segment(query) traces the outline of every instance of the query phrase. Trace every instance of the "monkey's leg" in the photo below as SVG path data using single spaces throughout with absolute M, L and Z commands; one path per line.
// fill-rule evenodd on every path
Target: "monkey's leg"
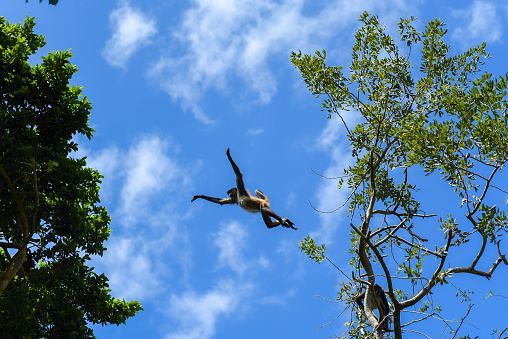
M 271 228 L 280 225 L 287 228 L 291 228 L 296 230 L 297 228 L 293 227 L 294 223 L 292 222 L 287 218 L 282 218 L 270 209 L 265 205 L 261 205 L 260 210 L 263 216 L 263 220 L 264 220 L 267 227 Z M 277 220 L 273 221 L 269 218 L 271 217 Z M 267 218 L 264 217 L 266 216 Z
M 268 228 L 272 228 L 280 225 L 281 224 L 278 220 L 274 221 L 270 218 L 271 217 L 267 215 L 263 213 L 262 212 L 262 217 L 265 223 Z
M 286 227 L 284 222 L 282 218 L 270 209 L 265 205 L 261 205 L 260 208 L 260 212 L 261 212 L 263 216 L 263 220 L 264 220 L 266 225 L 270 228 L 275 227 L 279 225 L 284 225 L 282 226 Z M 276 219 L 276 221 L 272 221 L 269 217 Z M 271 225 L 269 226 L 268 222 L 266 221 L 270 220 Z

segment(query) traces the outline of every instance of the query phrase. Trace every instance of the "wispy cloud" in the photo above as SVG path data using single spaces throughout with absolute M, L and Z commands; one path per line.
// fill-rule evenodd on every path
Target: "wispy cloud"
M 325 212 L 336 211 L 332 213 L 326 213 L 320 214 L 321 224 L 319 229 L 309 235 L 321 243 L 332 244 L 337 228 L 341 223 L 347 209 L 347 205 L 338 209 L 346 200 L 348 196 L 348 192 L 346 188 L 339 190 L 337 186 L 337 179 L 323 179 L 316 191 L 316 200 L 313 204 L 317 210 Z M 351 165 L 353 160 L 350 155 L 347 143 L 343 142 L 346 131 L 344 125 L 339 117 L 333 116 L 327 123 L 320 136 L 314 142 L 316 148 L 330 154 L 330 163 L 327 169 L 321 175 L 328 178 L 334 178 L 343 175 L 343 169 Z M 348 126 L 354 126 L 358 117 L 353 110 L 349 112 L 342 112 L 344 118 Z
M 193 292 L 187 292 L 180 295 L 172 295 L 169 302 L 170 308 L 168 314 L 171 318 L 179 321 L 180 325 L 178 329 L 164 338 L 169 339 L 206 339 L 214 336 L 216 329 L 216 324 L 219 318 L 227 316 L 237 309 L 240 301 L 251 288 L 250 284 L 239 284 L 229 280 L 222 281 L 210 291 L 200 294 Z
M 177 188 L 174 185 L 179 185 L 184 186 L 190 182 L 190 174 L 187 169 L 178 164 L 177 160 L 167 154 L 170 148 L 175 149 L 168 139 L 163 139 L 156 135 L 146 135 L 135 145 L 129 150 L 125 157 L 124 170 L 122 172 L 124 176 L 124 181 L 121 193 L 121 203 L 120 210 L 123 215 L 123 222 L 126 224 L 133 223 L 147 215 L 143 212 L 149 206 L 156 195 L 166 192 L 165 196 L 168 197 L 167 191 Z
M 154 263 L 150 260 L 151 256 L 147 255 L 148 248 L 144 247 L 147 243 L 146 239 L 138 237 L 117 237 L 112 241 L 108 241 L 108 251 L 101 263 L 107 267 L 108 273 L 109 283 L 116 297 L 123 298 L 127 300 L 142 300 L 158 292 L 161 284 L 159 279 L 153 274 L 157 272 L 154 267 Z M 150 279 L 145 278 L 150 275 Z
M 320 211 L 327 212 L 336 211 L 332 213 L 326 213 L 320 214 L 321 224 L 319 229 L 309 235 L 320 243 L 331 244 L 338 226 L 341 224 L 344 216 L 347 212 L 347 205 L 338 211 L 338 208 L 346 201 L 348 194 L 346 189 L 339 190 L 337 186 L 337 179 L 323 179 L 316 192 L 316 201 L 315 208 Z M 344 168 L 351 164 L 351 158 L 344 151 L 344 145 L 340 144 L 331 148 L 327 153 L 331 153 L 331 162 L 329 166 L 322 175 L 330 178 L 340 176 L 343 172 Z
M 177 157 L 178 147 L 172 144 L 170 140 L 156 135 L 144 135 L 126 151 L 114 146 L 94 152 L 87 151 L 85 147 L 79 156 L 88 155 L 88 165 L 100 171 L 104 176 L 104 186 L 108 187 L 106 200 L 112 219 L 111 226 L 114 232 L 106 244 L 108 250 L 102 258 L 97 258 L 98 265 L 106 272 L 115 296 L 122 298 L 140 300 L 151 297 L 161 291 L 161 281 L 178 269 L 178 275 L 184 279 L 192 263 L 192 253 L 182 221 L 186 218 L 186 211 L 177 210 L 175 206 L 180 202 L 179 194 L 189 186 L 189 177 L 192 173 L 188 166 L 180 164 Z M 170 262 L 164 259 L 170 253 L 178 253 Z
M 102 53 L 103 56 L 109 65 L 120 68 L 125 69 L 129 58 L 138 50 L 143 46 L 149 43 L 150 37 L 157 33 L 154 20 L 149 18 L 138 9 L 131 7 L 128 1 L 121 0 L 118 7 L 110 15 L 110 22 L 113 32 L 112 37 L 107 41 Z
M 231 81 L 241 80 L 245 86 L 236 86 L 235 94 L 243 89 L 248 95 L 241 95 L 246 100 L 266 105 L 277 91 L 276 67 L 288 64 L 289 53 L 294 50 L 312 51 L 323 48 L 341 30 L 354 27 L 360 12 L 367 10 L 382 14 L 391 20 L 410 10 L 412 5 L 399 0 L 379 1 L 369 0 L 353 2 L 348 0 L 341 0 L 328 3 L 314 2 L 306 0 L 292 0 L 274 1 L 270 0 L 224 1 L 195 0 L 191 2 L 190 8 L 184 11 L 178 24 L 171 23 L 168 46 L 159 46 L 163 53 L 156 62 L 149 66 L 148 76 L 153 79 L 185 110 L 191 111 L 195 118 L 206 124 L 214 124 L 213 120 L 202 106 L 202 98 L 210 89 L 225 93 L 231 93 Z M 155 21 L 139 9 L 131 6 L 127 0 L 120 0 L 117 7 L 110 15 L 110 24 L 114 32 L 101 53 L 111 66 L 125 69 L 128 61 L 135 52 L 150 42 L 150 38 L 157 33 Z
M 315 146 L 321 150 L 328 150 L 334 146 L 338 142 L 340 135 L 344 136 L 346 134 L 344 133 L 345 129 L 344 126 L 340 120 L 339 117 L 333 116 L 333 118 L 327 121 L 326 125 L 319 137 L 315 141 Z M 342 112 L 349 115 L 348 112 Z
M 265 131 L 264 130 L 263 128 L 259 128 L 257 129 L 253 129 L 247 130 L 246 134 L 252 136 L 256 136 L 261 134 Z
M 503 25 L 499 13 L 502 5 L 493 2 L 483 1 L 475 1 L 472 5 L 465 9 L 454 11 L 453 15 L 461 20 L 462 25 L 454 30 L 452 37 L 464 44 L 470 44 L 472 39 L 481 42 L 491 42 L 500 41 L 502 38 Z
M 181 26 L 174 29 L 174 39 L 181 44 L 178 50 L 183 52 L 179 55 L 175 52 L 161 57 L 149 73 L 158 80 L 163 89 L 175 100 L 179 101 L 184 109 L 192 111 L 196 118 L 205 123 L 212 123 L 213 119 L 205 113 L 200 103 L 200 99 L 205 91 L 212 89 L 227 92 L 230 80 L 239 79 L 244 81 L 247 91 L 256 95 L 258 103 L 265 104 L 269 102 L 277 90 L 277 82 L 272 70 L 268 66 L 268 61 L 275 56 L 286 63 L 291 50 L 305 49 L 312 50 L 322 46 L 324 42 L 335 34 L 338 28 L 348 24 L 355 23 L 362 10 L 376 6 L 377 2 L 353 3 L 349 0 L 337 1 L 320 7 L 302 0 L 270 1 L 219 1 L 195 0 L 191 8 L 184 13 Z
M 259 271 L 270 267 L 270 260 L 261 254 L 257 257 L 246 257 L 245 252 L 249 238 L 248 232 L 243 225 L 236 221 L 231 221 L 222 224 L 218 232 L 212 235 L 215 246 L 218 250 L 217 268 L 222 270 L 218 284 L 210 290 L 202 292 L 196 292 L 193 288 L 179 295 L 172 294 L 168 303 L 167 316 L 178 323 L 177 329 L 167 336 L 168 339 L 178 339 L 211 338 L 215 334 L 217 321 L 235 312 L 240 308 L 245 309 L 247 304 L 252 304 L 252 295 L 255 291 L 255 285 L 252 281 Z M 284 296 L 279 298 L 283 300 Z
M 223 225 L 219 231 L 214 236 L 214 243 L 219 249 L 219 267 L 228 266 L 235 272 L 240 275 L 244 273 L 248 265 L 245 261 L 242 251 L 245 246 L 245 242 L 248 235 L 244 227 L 237 222 L 233 221 Z

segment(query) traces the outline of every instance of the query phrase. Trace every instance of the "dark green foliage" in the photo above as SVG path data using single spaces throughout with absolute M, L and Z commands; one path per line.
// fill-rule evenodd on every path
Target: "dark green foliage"
M 110 219 L 105 207 L 99 205 L 99 186 L 102 177 L 99 172 L 86 167 L 86 159 L 75 159 L 70 154 L 78 148 L 72 137 L 78 133 L 91 139 L 93 130 L 87 125 L 92 104 L 81 93 L 81 87 L 69 86 L 69 81 L 78 68 L 67 60 L 73 55 L 68 51 L 51 53 L 42 58 L 42 63 L 31 67 L 28 58 L 44 45 L 44 36 L 33 34 L 34 18 L 27 18 L 23 24 L 12 25 L 0 16 L 0 274 L 0 332 L 3 338 L 72 338 L 94 338 L 88 323 L 120 324 L 141 310 L 141 306 L 137 301 L 127 302 L 115 299 L 109 293 L 107 279 L 104 275 L 97 275 L 87 264 L 91 255 L 102 255 L 105 249 L 103 244 L 110 234 Z

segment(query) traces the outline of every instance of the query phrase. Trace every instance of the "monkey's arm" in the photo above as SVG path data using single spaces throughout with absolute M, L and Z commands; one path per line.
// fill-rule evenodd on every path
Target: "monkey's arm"
M 261 205 L 260 210 L 263 219 L 265 223 L 268 228 L 272 228 L 281 225 L 287 228 L 291 228 L 296 230 L 297 228 L 293 226 L 295 224 L 292 222 L 287 218 L 282 218 L 270 209 L 263 205 Z M 277 220 L 273 221 L 271 218 L 271 217 Z
M 227 151 L 227 155 L 230 162 L 232 166 L 236 176 L 236 181 L 238 190 L 241 196 L 242 195 L 248 195 L 243 182 L 242 174 L 239 169 L 237 165 L 232 158 L 230 154 L 230 150 L 228 147 Z
M 388 316 L 390 313 L 390 309 L 388 301 L 385 294 L 384 290 L 380 287 L 380 293 L 378 296 L 378 301 L 380 304 L 381 309 L 382 307 L 382 311 L 384 315 L 384 316 Z
M 230 197 L 226 198 L 219 198 L 211 197 L 203 195 L 196 195 L 191 199 L 191 203 L 192 202 L 199 198 L 215 203 L 217 203 L 221 205 L 226 204 L 233 204 L 237 203 L 231 198 Z
M 363 292 L 358 295 L 357 296 L 355 300 L 362 312 L 364 312 L 364 308 L 362 300 L 365 298 L 365 292 Z

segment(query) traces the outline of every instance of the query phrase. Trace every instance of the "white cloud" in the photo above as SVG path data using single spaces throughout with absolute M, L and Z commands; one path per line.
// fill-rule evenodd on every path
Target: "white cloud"
M 356 23 L 360 13 L 378 6 L 399 13 L 399 8 L 407 6 L 399 1 L 393 1 L 381 4 L 377 1 L 352 2 L 348 0 L 330 2 L 322 6 L 302 0 L 271 1 L 267 0 L 225 1 L 196 0 L 183 16 L 181 26 L 173 30 L 174 36 L 181 44 L 181 48 L 171 50 L 183 51 L 181 55 L 165 55 L 153 66 L 149 74 L 160 82 L 161 87 L 175 100 L 179 101 L 184 109 L 191 110 L 195 117 L 205 123 L 211 123 L 212 119 L 205 113 L 199 102 L 204 92 L 210 89 L 226 91 L 232 78 L 239 78 L 244 81 L 247 91 L 254 93 L 259 103 L 268 103 L 277 90 L 277 81 L 268 64 L 270 58 L 276 56 L 287 65 L 290 50 L 312 50 L 322 47 L 325 42 L 337 33 L 337 29 Z
M 100 268 L 105 271 L 110 280 L 110 285 L 116 297 L 139 300 L 152 297 L 161 291 L 163 280 L 169 275 L 175 275 L 184 281 L 192 265 L 192 253 L 183 221 L 187 212 L 175 208 L 180 201 L 180 193 L 187 188 L 191 171 L 178 163 L 176 156 L 170 156 L 168 152 L 177 153 L 178 149 L 168 140 L 155 135 L 145 135 L 127 151 L 114 147 L 93 152 L 83 149 L 88 157 L 88 165 L 97 169 L 105 176 L 103 184 L 110 188 L 108 192 L 108 209 L 112 217 L 111 227 L 114 231 L 106 244 L 108 249 L 102 258 L 96 258 Z M 166 260 L 168 254 L 179 253 L 170 261 Z
M 169 303 L 170 307 L 169 312 L 170 319 L 175 319 L 180 322 L 180 326 L 175 332 L 168 335 L 164 338 L 171 339 L 206 339 L 214 336 L 216 329 L 216 324 L 219 318 L 228 315 L 237 309 L 240 301 L 251 288 L 249 284 L 239 284 L 229 280 L 225 280 L 220 283 L 213 289 L 203 294 L 198 294 L 194 292 L 187 292 L 180 296 L 172 295 Z
M 108 273 L 109 283 L 116 298 L 123 298 L 127 300 L 140 300 L 156 293 L 161 283 L 154 275 L 156 271 L 151 260 L 151 256 L 146 255 L 147 247 L 143 248 L 146 239 L 139 238 L 123 237 L 107 244 L 108 249 L 101 264 L 108 266 Z
M 113 30 L 113 36 L 107 41 L 102 53 L 103 56 L 109 65 L 120 68 L 125 68 L 127 62 L 132 55 L 144 45 L 148 44 L 150 37 L 157 33 L 154 20 L 147 17 L 138 9 L 132 8 L 127 1 L 119 1 L 119 7 L 110 14 L 110 24 Z
M 232 221 L 222 225 L 219 231 L 213 235 L 214 243 L 219 248 L 218 261 L 218 268 L 228 267 L 239 276 L 242 277 L 248 270 L 250 277 L 260 268 L 265 269 L 270 266 L 270 260 L 262 254 L 257 258 L 245 258 L 244 251 L 248 242 L 249 235 L 244 225 L 241 224 L 236 221 Z
M 119 151 L 117 147 L 113 145 L 113 147 L 100 150 L 98 152 L 94 153 L 92 157 L 87 158 L 87 165 L 92 168 L 98 170 L 103 176 L 107 177 L 114 176 L 116 171 L 119 164 Z
M 118 177 L 119 171 L 122 161 L 122 154 L 116 146 L 100 150 L 92 153 L 88 150 L 84 151 L 90 155 L 87 158 L 87 166 L 100 172 L 103 177 L 101 187 L 100 194 L 102 200 L 107 200 L 114 194 L 112 182 Z
M 257 129 L 251 129 L 246 132 L 247 135 L 254 136 L 262 134 L 264 131 L 264 129 L 263 128 L 259 128 Z
M 293 208 L 296 201 L 296 193 L 292 191 L 290 192 L 289 193 L 285 204 L 287 209 L 289 209 Z
M 323 179 L 318 188 L 316 194 L 318 202 L 314 205 L 317 210 L 325 212 L 334 211 L 346 201 L 348 194 L 346 189 L 339 190 L 337 186 L 337 180 L 333 179 Z M 341 209 L 331 213 L 324 213 L 320 214 L 321 224 L 319 229 L 309 235 L 319 243 L 331 244 L 337 228 L 343 220 L 343 216 L 347 214 L 347 205 Z M 340 144 L 331 148 L 327 152 L 332 154 L 330 166 L 326 170 L 323 175 L 327 177 L 335 177 L 339 176 L 343 173 L 343 169 L 351 164 L 351 157 L 343 151 L 344 145 Z
M 244 310 L 252 304 L 252 293 L 255 287 L 250 278 L 254 276 L 259 268 L 265 269 L 270 267 L 270 261 L 262 254 L 257 258 L 246 258 L 244 252 L 249 236 L 244 226 L 235 221 L 231 221 L 222 225 L 217 233 L 213 234 L 214 245 L 218 248 L 218 268 L 230 268 L 234 274 L 227 278 L 222 278 L 217 285 L 210 290 L 203 292 L 197 292 L 192 289 L 179 295 L 172 294 L 168 303 L 167 316 L 178 325 L 177 329 L 164 337 L 168 339 L 205 339 L 213 337 L 216 331 L 217 322 L 228 315 L 246 312 L 238 312 L 239 307 Z M 228 275 L 221 272 L 221 276 Z
M 166 211 L 156 212 L 152 211 L 152 216 L 144 220 L 144 224 L 140 223 L 127 230 L 123 229 L 120 233 L 115 232 L 118 228 L 114 217 L 112 223 L 113 233 L 106 244 L 108 249 L 102 258 L 96 259 L 104 269 L 110 281 L 110 286 L 115 297 L 130 300 L 146 300 L 160 295 L 169 289 L 165 282 L 170 277 L 177 277 L 173 282 L 185 281 L 192 266 L 192 253 L 185 229 L 179 227 L 182 217 Z M 169 256 L 172 260 L 166 260 Z
M 469 8 L 462 10 L 454 11 L 453 15 L 463 20 L 463 26 L 456 29 L 453 33 L 452 37 L 464 44 L 470 44 L 472 39 L 487 42 L 492 42 L 501 40 L 502 30 L 503 26 L 498 14 L 498 5 L 492 2 L 482 1 L 475 1 Z
M 270 267 L 270 260 L 268 259 L 263 255 L 261 255 L 258 259 L 257 265 L 258 263 L 259 267 L 266 269 L 269 267 Z
M 248 265 L 245 261 L 242 251 L 245 246 L 245 242 L 248 235 L 244 227 L 237 222 L 234 221 L 222 226 L 218 232 L 214 236 L 214 243 L 219 249 L 219 267 L 226 266 L 230 267 L 235 272 L 240 275 L 244 273 Z
M 125 158 L 125 181 L 121 193 L 121 197 L 122 205 L 120 209 L 123 215 L 123 223 L 128 224 L 135 222 L 141 217 L 148 215 L 143 212 L 147 207 L 155 194 L 161 193 L 171 189 L 171 185 L 186 185 L 189 181 L 189 177 L 185 169 L 181 168 L 174 159 L 170 158 L 166 153 L 170 146 L 170 142 L 154 135 L 149 135 L 141 139 L 138 144 L 131 148 Z
M 97 170 L 104 176 L 101 191 L 101 198 L 117 205 L 117 213 L 122 215 L 123 224 L 135 223 L 139 218 L 145 218 L 152 214 L 147 212 L 150 201 L 160 194 L 167 198 L 169 190 L 180 190 L 190 184 L 190 179 L 192 172 L 189 167 L 179 164 L 175 156 L 168 156 L 169 152 L 178 154 L 178 146 L 174 145 L 170 139 L 166 139 L 154 134 L 147 134 L 138 139 L 136 143 L 126 151 L 120 149 L 116 146 L 94 151 L 80 145 L 80 150 L 76 155 L 80 157 L 87 156 L 87 166 Z M 122 186 L 119 192 L 112 191 L 116 184 Z M 160 202 L 171 201 L 167 199 Z
M 333 118 L 328 120 L 324 130 L 323 131 L 320 136 L 316 139 L 315 143 L 318 148 L 322 150 L 327 150 L 334 146 L 341 135 L 344 135 L 345 128 L 341 121 L 338 117 L 333 116 Z M 348 112 L 343 112 L 344 114 L 348 114 Z
M 343 216 L 347 213 L 347 205 L 337 210 L 346 200 L 349 193 L 346 186 L 340 190 L 337 188 L 337 179 L 323 179 L 315 194 L 317 198 L 313 203 L 314 207 L 318 210 L 324 212 L 337 211 L 330 213 L 324 213 L 320 214 L 321 224 L 319 229 L 309 235 L 320 243 L 331 244 L 333 240 L 337 228 L 343 220 Z M 341 119 L 334 115 L 327 123 L 321 134 L 315 141 L 315 146 L 319 149 L 331 155 L 330 160 L 330 164 L 324 173 L 319 173 L 328 178 L 335 178 L 343 175 L 343 169 L 351 165 L 353 160 L 350 155 L 348 145 L 342 141 L 347 132 Z M 357 123 L 358 115 L 354 111 L 341 112 L 349 129 Z

